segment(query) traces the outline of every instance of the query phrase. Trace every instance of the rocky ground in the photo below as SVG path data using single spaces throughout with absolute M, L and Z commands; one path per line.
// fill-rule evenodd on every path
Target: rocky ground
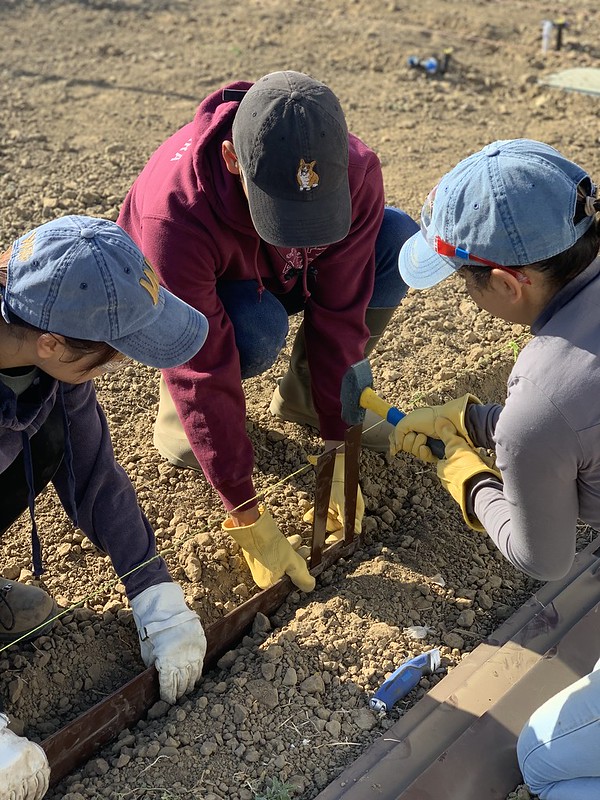
M 286 0 L 205 0 L 200 4 L 163 0 L 2 0 L 0 10 L 4 46 L 0 58 L 4 97 L 0 112 L 0 247 L 44 220 L 70 212 L 115 218 L 127 189 L 157 144 L 191 117 L 202 96 L 234 78 L 253 79 L 281 67 L 305 71 L 328 83 L 341 98 L 351 128 L 374 148 L 382 160 L 388 200 L 417 217 L 428 190 L 456 161 L 494 139 L 527 136 L 552 143 L 600 179 L 599 97 L 546 88 L 539 82 L 557 69 L 598 65 L 598 10 L 591 4 L 479 0 L 402 2 L 398 0 Z M 362 550 L 322 574 L 312 595 L 294 593 L 272 618 L 257 618 L 253 632 L 205 675 L 196 692 L 170 709 L 162 706 L 48 794 L 49 798 L 233 798 L 311 799 L 532 593 L 536 585 L 505 562 L 483 535 L 471 533 L 430 469 L 410 459 L 362 453 L 361 482 L 367 509 Z M 86 600 L 64 618 L 52 634 L 32 644 L 0 652 L 0 687 L 16 726 L 42 740 L 142 669 L 130 610 L 109 562 L 67 521 L 51 490 L 39 502 L 38 519 L 47 567 L 42 583 L 64 607 Z M 220 527 L 222 512 L 218 498 L 199 475 L 179 471 L 164 463 L 152 446 L 152 425 L 158 398 L 158 373 L 141 366 L 97 381 L 120 460 L 137 488 L 140 503 L 155 527 L 161 552 L 205 624 L 210 624 L 256 591 L 242 558 Z M 503 401 L 504 382 L 516 353 L 527 341 L 527 331 L 492 319 L 468 301 L 457 281 L 426 292 L 409 294 L 374 353 L 372 363 L 378 392 L 404 409 L 471 391 L 487 401 Z M 305 456 L 319 452 L 319 439 L 309 430 L 275 421 L 268 412 L 271 393 L 288 360 L 288 350 L 268 373 L 247 382 L 248 428 L 256 453 L 256 484 L 283 531 L 310 535 L 302 517 L 312 497 L 314 477 Z M 368 709 L 369 696 L 402 659 L 434 646 L 442 647 L 442 668 L 384 718 Z M 30 580 L 29 522 L 25 517 L 0 541 L 0 571 L 5 578 Z M 541 55 L 541 20 L 562 15 L 568 20 L 563 49 Z M 432 77 L 407 67 L 407 57 L 438 55 L 453 47 L 448 73 Z M 415 625 L 428 628 L 425 640 L 411 638 Z

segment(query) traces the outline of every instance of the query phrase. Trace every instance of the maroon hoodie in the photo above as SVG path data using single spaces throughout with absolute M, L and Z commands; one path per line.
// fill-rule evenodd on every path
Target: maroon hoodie
M 314 400 L 323 439 L 342 439 L 347 426 L 341 418 L 340 384 L 347 367 L 362 358 L 368 334 L 364 314 L 373 291 L 375 243 L 384 212 L 383 180 L 379 160 L 356 136 L 349 135 L 349 179 L 352 202 L 352 224 L 346 239 L 330 246 L 302 249 L 273 247 L 260 238 L 254 228 L 239 178 L 228 172 L 220 151 L 223 140 L 232 140 L 231 128 L 238 102 L 223 102 L 221 89 L 202 101 L 192 122 L 184 126 L 159 147 L 136 180 L 126 198 L 117 222 L 131 235 L 156 270 L 166 288 L 204 313 L 210 323 L 206 344 L 189 363 L 162 371 L 193 451 L 206 476 L 219 493 L 227 509 L 237 508 L 255 495 L 252 482 L 253 450 L 245 429 L 245 402 L 233 328 L 216 292 L 216 280 L 253 280 L 276 295 L 288 292 L 301 279 L 305 301 L 304 315 L 306 344 Z M 247 89 L 251 84 L 237 81 L 227 88 Z

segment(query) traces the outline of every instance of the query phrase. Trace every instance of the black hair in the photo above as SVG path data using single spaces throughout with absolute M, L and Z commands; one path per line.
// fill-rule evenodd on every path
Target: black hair
M 118 350 L 106 343 L 63 336 L 66 346 L 73 352 L 74 358 L 68 359 L 68 363 L 76 362 L 87 356 L 94 355 L 97 357 L 86 365 L 85 372 L 99 368 L 120 354 Z M 33 330 L 40 335 L 53 332 L 42 330 L 24 321 L 5 305 L 5 312 L 11 327 L 11 331 L 18 335 L 22 329 Z M 6 286 L 8 261 L 10 254 L 10 250 L 0 254 L 0 286 Z
M 597 256 L 600 250 L 600 218 L 596 218 L 588 230 L 568 249 L 552 257 L 527 266 L 527 268 L 544 273 L 550 286 L 557 291 L 586 269 Z M 488 286 L 493 267 L 467 264 L 461 268 L 460 273 L 468 272 L 472 277 L 477 288 L 483 290 Z M 520 270 L 523 266 L 505 265 L 511 269 Z
M 527 266 L 527 268 L 544 273 L 550 287 L 557 291 L 586 269 L 598 255 L 600 250 L 600 216 L 597 212 L 591 226 L 570 248 L 554 256 Z M 480 290 L 485 289 L 489 284 L 492 267 L 467 264 L 461 268 L 460 272 L 467 272 L 471 275 L 476 286 Z M 591 179 L 587 178 L 579 184 L 574 223 L 578 224 L 587 215 L 585 208 L 586 197 L 592 192 Z M 600 213 L 600 200 L 596 200 L 594 204 L 596 211 Z M 512 269 L 519 270 L 524 266 L 504 265 Z
M 74 363 L 88 356 L 97 356 L 86 364 L 85 372 L 91 371 L 104 365 L 120 354 L 118 350 L 105 342 L 86 340 L 61 335 L 68 349 L 73 352 L 73 357 L 66 359 L 66 363 Z M 43 330 L 26 322 L 12 312 L 9 308 L 5 306 L 5 311 L 12 332 L 19 336 L 20 332 L 26 330 L 33 331 L 40 335 L 53 332 Z

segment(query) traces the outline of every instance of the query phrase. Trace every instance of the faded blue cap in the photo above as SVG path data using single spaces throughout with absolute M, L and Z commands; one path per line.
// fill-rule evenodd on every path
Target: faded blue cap
M 204 344 L 208 331 L 208 323 L 204 315 L 161 287 L 154 271 L 130 236 L 114 222 L 85 216 L 65 216 L 41 225 L 17 239 L 9 251 L 6 286 L 2 290 L 2 315 L 8 321 L 7 308 L 23 321 L 39 329 L 83 340 L 105 342 L 127 356 L 152 367 L 167 368 L 182 364 L 192 358 Z
M 593 216 L 585 216 L 576 225 L 574 221 L 578 185 L 587 178 L 593 186 L 587 172 L 545 143 L 527 139 L 514 139 L 493 142 L 462 161 L 444 176 L 428 197 L 421 214 L 421 230 L 404 243 L 399 256 L 399 267 L 402 278 L 411 288 L 422 289 L 433 286 L 467 264 L 495 266 L 526 266 L 552 257 L 570 248 L 592 224 Z

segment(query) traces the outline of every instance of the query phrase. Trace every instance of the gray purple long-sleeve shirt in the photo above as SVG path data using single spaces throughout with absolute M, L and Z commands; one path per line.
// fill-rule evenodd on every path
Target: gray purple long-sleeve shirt
M 71 459 L 64 458 L 53 479 L 57 494 L 72 520 L 76 517 L 78 526 L 94 544 L 109 555 L 117 575 L 122 576 L 151 559 L 150 563 L 122 579 L 130 599 L 150 586 L 172 580 L 162 558 L 156 558 L 156 543 L 152 527 L 138 505 L 133 485 L 115 458 L 105 416 L 97 401 L 93 383 L 89 381 L 78 385 L 62 384 L 40 371 L 38 376 L 25 393 L 17 395 L 0 381 L 0 492 L 3 472 L 23 449 L 23 431 L 30 438 L 41 428 L 55 404 L 64 400 L 67 424 L 66 434 Z M 44 532 L 40 527 L 39 534 L 43 548 Z M 68 468 L 71 461 L 73 473 Z
M 600 261 L 599 257 L 587 269 L 559 291 L 530 328 L 535 336 L 520 353 L 510 375 L 505 405 L 469 405 L 466 425 L 475 445 L 496 449 L 496 466 L 501 472 L 503 484 L 494 479 L 483 479 L 473 487 L 470 498 L 475 514 L 504 556 L 519 569 L 540 580 L 555 580 L 565 575 L 574 563 L 577 519 L 600 530 Z

